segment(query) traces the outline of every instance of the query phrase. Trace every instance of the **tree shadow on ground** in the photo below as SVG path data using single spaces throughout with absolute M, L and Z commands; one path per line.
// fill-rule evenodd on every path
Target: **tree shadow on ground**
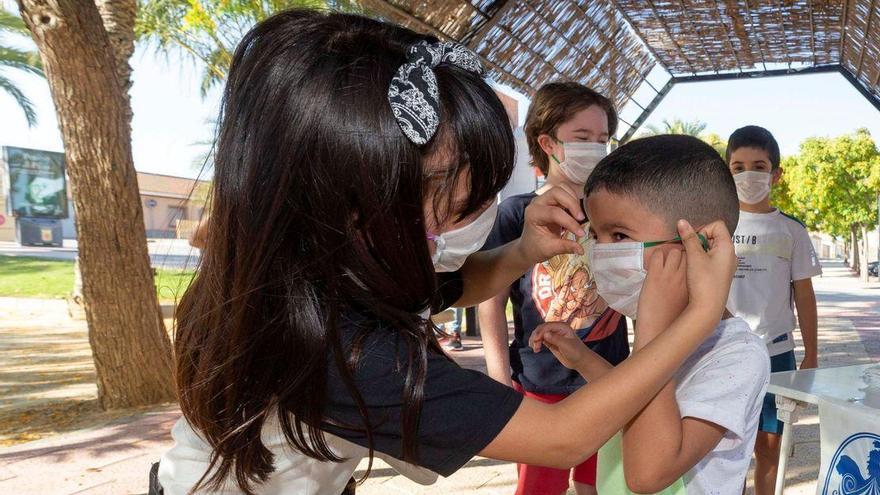
M 85 321 L 70 319 L 64 301 L 47 301 L 28 299 L 0 298 L 0 314 L 4 315 L 0 328 L 0 447 L 34 440 L 51 435 L 96 426 L 134 413 L 130 410 L 107 412 L 101 410 L 98 404 L 95 369 Z M 171 332 L 171 319 L 166 319 L 165 326 Z
M 112 457 L 116 459 L 127 451 L 138 452 L 140 444 L 158 442 L 167 442 L 170 438 L 171 427 L 180 415 L 176 405 L 171 404 L 112 411 L 101 411 L 96 400 L 73 403 L 66 401 L 65 407 L 79 407 L 84 410 L 74 416 L 80 418 L 87 418 L 88 426 L 93 426 L 97 423 L 104 425 L 100 432 L 84 432 L 81 439 L 72 441 L 68 438 L 63 445 L 48 445 L 15 450 L 11 452 L 0 454 L 0 463 L 12 465 L 39 456 L 51 463 L 68 461 L 75 456 L 87 456 L 91 458 Z M 61 433 L 84 429 L 82 422 L 74 422 L 66 426 L 59 427 L 56 422 L 46 422 L 52 433 Z M 40 428 L 40 424 L 33 423 L 28 427 L 37 433 Z

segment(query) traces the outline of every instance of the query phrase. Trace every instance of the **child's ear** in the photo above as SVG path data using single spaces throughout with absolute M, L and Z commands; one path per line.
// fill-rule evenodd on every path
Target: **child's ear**
M 552 137 L 546 134 L 543 134 L 538 137 L 538 143 L 541 148 L 545 154 L 549 157 L 556 153 L 556 140 Z
M 771 183 L 772 185 L 776 185 L 779 181 L 781 178 L 783 174 L 783 169 L 780 165 L 780 167 L 778 167 L 772 171 L 771 179 Z

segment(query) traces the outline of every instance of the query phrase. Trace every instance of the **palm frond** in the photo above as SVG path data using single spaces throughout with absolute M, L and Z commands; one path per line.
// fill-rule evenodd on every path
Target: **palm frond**
M 135 33 L 139 40 L 145 40 L 155 43 L 157 53 L 178 52 L 206 66 L 200 88 L 203 96 L 216 84 L 225 80 L 234 50 L 246 32 L 258 22 L 276 13 L 296 7 L 328 8 L 346 11 L 360 11 L 357 0 L 138 0 L 138 11 Z
M 30 52 L 0 45 L 0 67 L 6 67 L 21 70 L 44 78 L 40 57 L 38 53 L 34 52 Z
M 21 18 L 1 7 L 0 8 L 0 31 L 4 31 L 11 32 L 27 36 L 31 35 Z
M 27 97 L 12 81 L 0 74 L 0 90 L 4 91 L 13 98 L 24 114 L 29 127 L 34 127 L 37 123 L 37 115 L 33 104 Z

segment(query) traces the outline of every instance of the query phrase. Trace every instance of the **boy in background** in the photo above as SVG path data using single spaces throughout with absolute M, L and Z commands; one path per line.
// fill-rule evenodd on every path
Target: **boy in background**
M 729 138 L 726 159 L 736 184 L 740 207 L 740 219 L 733 240 L 739 266 L 732 284 L 728 305 L 729 311 L 747 321 L 754 333 L 763 339 L 771 358 L 771 372 L 796 370 L 793 331 L 797 323 L 801 332 L 805 353 L 799 369 L 817 368 L 817 308 L 811 278 L 821 273 L 821 267 L 806 229 L 800 221 L 771 206 L 770 191 L 782 176 L 779 147 L 769 130 L 756 126 L 746 126 L 735 131 Z M 783 424 L 776 417 L 775 395 L 767 394 L 764 400 L 759 431 L 755 446 L 756 467 L 755 476 L 755 495 L 768 495 L 774 492 Z M 798 313 L 795 321 L 794 307 Z
M 687 265 L 691 258 L 685 255 L 683 243 L 690 243 L 686 250 L 701 249 L 696 235 L 686 235 L 692 224 L 715 243 L 728 242 L 739 213 L 736 190 L 724 162 L 713 148 L 693 137 L 665 135 L 636 140 L 616 150 L 600 163 L 585 185 L 585 205 L 590 224 L 589 258 L 600 296 L 613 308 L 635 320 L 634 355 L 676 320 L 688 303 L 689 291 L 706 290 L 688 286 L 687 273 L 701 268 Z M 655 493 L 676 484 L 671 493 L 741 495 L 749 465 L 769 376 L 769 358 L 762 340 L 752 333 L 746 322 L 724 311 L 713 334 L 686 360 L 670 382 L 622 432 L 622 459 L 608 459 L 604 446 L 599 455 L 599 488 L 608 494 Z M 587 348 L 568 325 L 549 322 L 534 331 L 530 343 L 535 353 L 545 344 L 565 366 L 578 371 L 589 381 L 596 380 L 610 369 L 612 365 Z M 661 298 L 667 304 L 653 310 L 639 304 L 649 298 Z M 715 281 L 716 288 L 728 292 L 729 279 Z M 606 462 L 623 463 L 622 470 L 603 468 Z

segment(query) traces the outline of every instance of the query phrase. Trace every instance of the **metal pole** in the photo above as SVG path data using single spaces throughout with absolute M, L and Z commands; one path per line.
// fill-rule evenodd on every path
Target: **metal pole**
M 783 495 L 786 471 L 791 451 L 793 435 L 793 427 L 798 418 L 798 403 L 791 399 L 776 394 L 777 418 L 783 422 L 783 430 L 774 493 L 776 495 Z

